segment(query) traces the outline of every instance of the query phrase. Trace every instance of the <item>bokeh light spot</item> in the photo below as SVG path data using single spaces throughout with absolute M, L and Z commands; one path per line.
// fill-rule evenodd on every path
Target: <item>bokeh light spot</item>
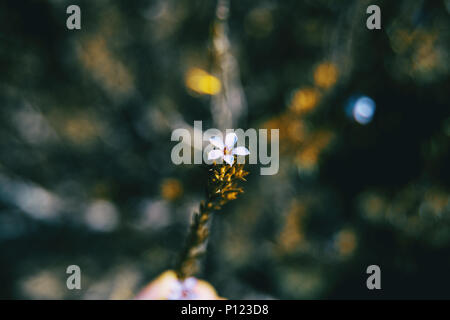
M 161 193 L 163 198 L 170 201 L 173 201 L 179 198 L 183 193 L 183 188 L 179 180 L 171 178 L 164 180 L 161 185 Z
M 306 89 L 301 89 L 295 92 L 294 96 L 292 100 L 291 108 L 296 112 L 301 113 L 306 112 L 312 110 L 316 106 L 319 99 L 319 94 L 317 89 L 311 88 L 304 88 Z
M 191 90 L 197 93 L 202 94 L 214 95 L 218 94 L 221 90 L 221 83 L 219 79 L 211 75 L 205 71 L 197 68 L 193 68 L 188 71 L 186 78 L 186 86 Z
M 353 230 L 344 229 L 339 232 L 336 237 L 335 242 L 335 246 L 340 256 L 345 257 L 350 255 L 353 253 L 357 246 L 357 238 Z
M 336 66 L 332 63 L 326 62 L 321 64 L 315 69 L 314 74 L 314 80 L 316 85 L 323 88 L 327 89 L 331 87 L 336 83 L 338 76 L 338 70 Z
M 348 103 L 346 109 L 347 116 L 351 117 L 357 122 L 363 125 L 365 125 L 371 122 L 375 113 L 376 107 L 374 100 L 366 96 L 360 96 L 355 98 L 351 98 Z

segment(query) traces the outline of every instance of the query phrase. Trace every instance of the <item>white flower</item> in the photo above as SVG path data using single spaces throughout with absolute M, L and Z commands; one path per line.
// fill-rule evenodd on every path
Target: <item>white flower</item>
M 235 145 L 238 139 L 236 133 L 228 133 L 225 138 L 225 143 L 223 143 L 220 137 L 216 136 L 211 137 L 210 140 L 211 144 L 217 148 L 213 150 L 208 153 L 208 160 L 215 160 L 221 158 L 223 158 L 225 162 L 232 166 L 234 162 L 234 155 L 239 155 L 244 156 L 250 154 L 249 150 L 245 147 L 238 147 L 234 148 Z
M 168 297 L 168 300 L 191 300 L 196 299 L 195 288 L 196 284 L 197 286 L 197 281 L 194 277 L 190 277 L 184 280 L 176 280 L 172 287 Z

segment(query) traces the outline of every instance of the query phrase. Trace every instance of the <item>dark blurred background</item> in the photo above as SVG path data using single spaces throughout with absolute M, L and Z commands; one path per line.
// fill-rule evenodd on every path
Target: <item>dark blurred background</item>
M 230 124 L 237 128 L 280 128 L 280 172 L 275 176 L 261 176 L 257 165 L 246 165 L 250 172 L 243 196 L 229 204 L 214 218 L 208 251 L 200 277 L 210 282 L 222 296 L 232 299 L 450 298 L 450 104 L 450 1 L 333 1 L 329 0 L 231 1 L 228 20 L 217 25 L 216 2 L 208 0 L 98 0 L 94 1 L 36 0 L 1 0 L 0 11 L 0 299 L 129 299 L 157 275 L 172 268 L 186 237 L 191 215 L 203 198 L 207 174 L 204 166 L 174 165 L 170 159 L 172 130 L 182 127 L 192 128 L 194 120 L 203 120 L 204 129 Z M 82 290 L 66 290 L 66 267 L 73 264 L 82 267 Z M 78 3 L 82 13 L 82 30 L 66 29 L 66 7 Z M 372 264 L 380 265 L 382 291 L 366 289 L 366 267 Z M 380 5 L 382 30 L 366 29 L 366 7 L 371 4 Z M 231 91 L 231 113 L 223 113 L 218 102 L 226 89 Z M 221 75 L 231 75 L 225 83 Z

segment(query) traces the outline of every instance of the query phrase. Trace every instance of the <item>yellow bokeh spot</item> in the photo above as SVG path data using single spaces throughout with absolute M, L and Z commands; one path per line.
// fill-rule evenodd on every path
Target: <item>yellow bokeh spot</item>
M 308 137 L 308 144 L 301 148 L 297 153 L 296 158 L 296 162 L 302 169 L 307 170 L 314 170 L 317 164 L 321 153 L 330 143 L 334 137 L 332 132 L 325 130 L 319 130 L 312 135 L 313 136 Z
M 178 199 L 183 193 L 183 188 L 181 183 L 176 179 L 169 178 L 169 179 L 164 180 L 161 185 L 161 194 L 164 199 L 171 201 Z
M 79 145 L 88 144 L 92 142 L 99 136 L 102 134 L 103 128 L 102 123 L 93 116 L 89 114 L 74 114 L 69 118 L 65 118 L 57 114 L 54 120 L 58 122 L 57 126 L 61 129 L 61 133 L 72 142 Z
M 125 63 L 124 63 L 115 56 L 110 49 L 106 40 L 99 35 L 83 38 L 79 43 L 77 53 L 83 67 L 90 72 L 97 81 L 109 91 L 115 94 L 124 95 L 130 92 L 134 87 L 134 78 Z
M 320 150 L 321 150 L 328 146 L 334 137 L 334 136 L 333 132 L 326 130 L 318 130 L 314 135 L 311 140 L 311 144 L 313 145 Z
M 292 142 L 301 142 L 305 139 L 306 129 L 304 123 L 301 121 L 291 121 L 288 126 L 286 131 L 287 131 L 288 136 Z
M 316 148 L 312 146 L 305 148 L 300 151 L 297 156 L 297 163 L 304 169 L 309 170 L 313 169 L 316 165 L 318 160 L 319 153 L 320 151 Z
M 307 112 L 311 110 L 317 105 L 319 98 L 319 93 L 317 89 L 311 88 L 307 88 L 296 91 L 292 100 L 291 107 L 294 112 L 303 113 L 303 112 Z
M 292 204 L 286 217 L 285 224 L 283 229 L 279 237 L 280 243 L 282 248 L 287 251 L 291 251 L 301 247 L 304 243 L 305 239 L 305 236 L 303 232 L 303 219 L 306 214 L 306 210 L 305 206 L 300 203 L 295 199 Z
M 323 88 L 327 89 L 334 85 L 337 81 L 338 73 L 337 67 L 334 64 L 327 62 L 320 64 L 316 69 L 314 73 L 314 80 L 316 85 Z
M 198 68 L 191 68 L 186 75 L 186 86 L 191 90 L 197 93 L 202 94 L 214 95 L 218 94 L 221 90 L 221 84 L 220 80 L 216 77 L 210 74 L 205 71 Z
M 336 239 L 335 245 L 337 250 L 341 256 L 347 256 L 351 255 L 354 251 L 357 245 L 357 238 L 355 234 L 352 230 L 344 229 L 339 232 Z
M 413 42 L 414 38 L 414 34 L 404 29 L 399 29 L 395 30 L 390 38 L 391 42 L 391 45 L 393 49 L 396 53 L 401 54 L 405 52 L 410 47 Z

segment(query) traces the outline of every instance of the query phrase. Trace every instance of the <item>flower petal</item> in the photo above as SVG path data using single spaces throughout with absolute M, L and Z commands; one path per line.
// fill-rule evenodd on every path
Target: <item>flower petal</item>
M 183 283 L 184 288 L 191 290 L 195 287 L 197 283 L 197 279 L 193 277 L 188 277 L 190 278 L 185 279 Z
M 223 155 L 223 151 L 221 150 L 211 150 L 208 154 L 208 160 L 215 160 L 222 157 Z
M 232 150 L 232 154 L 234 155 L 238 155 L 243 156 L 248 155 L 250 154 L 249 150 L 245 147 L 241 146 L 243 147 L 237 147 Z
M 233 148 L 236 143 L 238 139 L 236 134 L 233 132 L 227 134 L 225 140 L 225 145 L 230 151 Z
M 211 300 L 222 299 L 211 285 L 206 281 L 194 278 L 194 281 L 187 279 L 182 284 L 174 271 L 166 271 L 144 288 L 134 299 L 139 300 L 151 300 L 182 299 L 192 299 Z M 183 286 L 187 294 L 189 295 L 183 297 Z
M 232 155 L 225 155 L 224 157 L 224 161 L 231 166 L 233 165 L 234 161 L 234 156 Z
M 212 145 L 222 150 L 224 149 L 224 145 L 222 139 L 218 136 L 212 136 L 209 140 Z

